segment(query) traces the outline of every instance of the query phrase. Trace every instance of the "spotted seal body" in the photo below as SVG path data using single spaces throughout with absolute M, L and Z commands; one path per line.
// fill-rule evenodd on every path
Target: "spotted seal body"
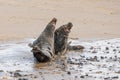
M 66 52 L 68 43 L 68 38 L 70 31 L 73 26 L 74 25 L 70 22 L 67 24 L 63 25 L 57 29 L 55 30 L 54 37 L 54 44 L 55 54 L 58 55 L 64 54 Z
M 41 34 L 33 43 L 34 44 L 28 44 L 32 47 L 32 51 L 34 56 L 37 60 L 37 61 L 42 62 L 46 62 L 51 60 L 54 54 L 54 35 L 55 27 L 57 20 L 56 18 L 53 18 L 47 25 L 43 32 Z

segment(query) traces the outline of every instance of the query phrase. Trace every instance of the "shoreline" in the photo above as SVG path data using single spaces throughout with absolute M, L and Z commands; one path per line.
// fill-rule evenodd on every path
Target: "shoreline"
M 66 58 L 61 57 L 60 59 L 52 61 L 53 62 L 49 64 L 45 63 L 36 63 L 30 48 L 30 47 L 26 45 L 34 40 L 35 39 L 28 39 L 20 41 L 14 41 L 3 44 L 4 43 L 0 43 L 0 59 L 1 67 L 0 71 L 1 75 L 0 74 L 0 79 L 6 78 L 10 80 L 17 79 L 25 79 L 29 80 L 30 79 L 34 79 L 39 80 L 44 78 L 45 79 L 59 80 L 63 79 L 67 80 L 68 79 L 74 80 L 75 79 L 80 79 L 89 80 L 87 79 L 94 80 L 94 79 L 101 80 L 107 79 L 114 80 L 118 80 L 120 79 L 119 68 L 120 62 L 119 64 L 120 56 L 120 45 L 119 47 L 120 42 L 120 38 L 115 38 L 115 39 L 92 41 L 84 41 L 82 42 L 78 40 L 72 40 L 71 46 L 72 45 L 81 45 L 85 47 L 85 48 L 82 52 L 80 51 L 69 51 L 65 56 Z M 64 61 L 66 61 L 65 65 L 60 65 L 64 63 Z M 64 66 L 67 65 L 67 67 Z M 58 77 L 55 76 L 57 75 Z
M 99 38 L 101 37 L 93 37 L 89 38 L 91 37 L 85 38 L 87 37 L 82 38 L 84 37 L 80 38 L 75 37 L 75 38 L 70 37 L 67 39 L 72 40 L 78 40 L 82 42 L 85 41 L 85 42 L 90 41 L 104 40 L 115 39 L 116 39 L 120 38 L 120 37 L 107 37 L 101 38 L 103 37 Z M 13 42 L 16 41 L 14 42 L 19 41 L 23 41 L 27 39 L 37 39 L 37 37 L 23 37 L 15 38 L 17 37 L 13 38 L 3 38 L 1 39 L 0 37 L 0 41 L 1 43 L 4 42 L 11 42 L 11 41 Z
M 107 34 L 91 34 L 87 33 L 83 32 L 85 33 L 81 32 L 82 33 L 78 32 L 75 32 L 74 29 L 75 28 L 73 28 L 70 33 L 69 38 L 70 39 L 75 39 L 86 40 L 90 40 L 99 39 L 97 40 L 103 39 L 107 39 L 120 38 L 120 35 L 116 34 L 113 35 L 112 33 L 110 34 L 105 33 Z M 10 41 L 14 40 L 12 41 L 17 40 L 23 40 L 29 38 L 35 38 L 35 39 L 39 37 L 39 36 L 42 32 L 42 28 L 40 32 L 35 32 L 35 31 L 29 34 L 30 33 L 27 34 L 23 32 L 14 34 L 9 33 L 11 34 L 6 33 L 4 34 L 0 34 L 0 41 Z

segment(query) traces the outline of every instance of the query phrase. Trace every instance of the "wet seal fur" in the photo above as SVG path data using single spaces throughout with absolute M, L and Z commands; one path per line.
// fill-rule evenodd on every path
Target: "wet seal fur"
M 68 38 L 70 31 L 73 26 L 74 25 L 70 22 L 68 23 L 64 25 L 63 25 L 57 29 L 55 30 L 54 37 L 54 45 L 55 53 L 56 55 L 60 55 L 64 54 L 67 50 L 68 42 Z
M 54 35 L 55 27 L 57 20 L 56 18 L 53 18 L 47 25 L 46 27 L 39 37 L 32 43 L 34 44 L 29 44 L 30 47 L 32 47 L 32 51 L 34 56 L 37 60 L 39 62 L 46 62 L 51 60 L 54 55 Z

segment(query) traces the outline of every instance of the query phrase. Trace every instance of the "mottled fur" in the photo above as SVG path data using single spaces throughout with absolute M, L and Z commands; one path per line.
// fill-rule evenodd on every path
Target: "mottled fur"
M 56 18 L 53 18 L 52 21 L 50 21 L 44 30 L 41 34 L 33 43 L 34 44 L 29 45 L 33 48 L 32 50 L 34 57 L 38 60 L 36 61 L 43 62 L 50 61 L 52 58 L 54 54 L 54 33 L 55 27 L 57 20 Z
M 66 52 L 68 43 L 68 37 L 71 29 L 73 25 L 70 21 L 68 24 L 62 25 L 62 26 L 55 30 L 54 37 L 54 41 L 55 43 L 54 44 L 55 54 L 58 55 L 64 54 Z

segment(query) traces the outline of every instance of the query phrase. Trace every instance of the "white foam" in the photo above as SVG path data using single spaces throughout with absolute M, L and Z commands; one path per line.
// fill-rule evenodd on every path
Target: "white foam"
M 80 65 L 73 65 L 70 67 L 76 68 L 74 69 L 80 71 L 80 74 L 88 74 L 94 76 L 92 77 L 97 77 L 97 80 L 101 80 L 100 77 L 104 78 L 107 77 L 120 76 L 120 74 L 116 73 L 116 72 L 120 71 L 120 59 L 117 59 L 117 61 L 113 61 L 117 58 L 115 57 L 120 58 L 120 38 L 116 38 L 118 39 L 102 40 L 87 42 L 82 42 L 78 40 L 70 40 L 72 41 L 71 45 L 81 45 L 85 47 L 85 48 L 82 53 L 80 52 L 68 52 L 70 53 L 66 56 L 71 58 L 74 63 L 75 61 L 75 59 L 80 59 L 81 62 L 85 65 L 82 66 L 82 69 Z M 31 43 L 36 39 L 26 39 L 22 41 L 9 42 L 2 44 L 0 44 L 0 62 L 2 64 L 1 69 L 6 69 L 4 68 L 6 65 L 10 67 L 9 69 L 17 69 L 22 67 L 22 65 L 26 65 L 26 63 L 34 61 L 33 60 L 32 54 L 31 51 L 30 53 L 31 49 L 28 45 L 30 43 Z M 87 59 L 95 57 L 93 56 L 97 56 L 98 62 L 96 61 L 89 61 L 84 59 L 89 58 Z M 22 64 L 17 67 L 17 66 L 10 65 L 13 64 L 19 63 L 19 60 L 21 60 Z M 27 65 L 26 67 L 24 68 L 27 70 L 34 67 L 30 64 L 27 64 L 29 65 L 29 69 Z M 86 57 L 82 59 L 81 55 L 82 56 Z M 101 56 L 105 58 L 103 59 L 101 59 Z M 107 47 L 110 49 L 106 50 L 106 48 Z M 85 60 L 86 62 L 82 62 Z M 22 58 L 25 57 L 25 59 Z M 78 63 L 77 60 L 76 63 Z M 92 50 L 91 48 L 92 46 Z M 111 58 L 112 56 L 112 60 Z

